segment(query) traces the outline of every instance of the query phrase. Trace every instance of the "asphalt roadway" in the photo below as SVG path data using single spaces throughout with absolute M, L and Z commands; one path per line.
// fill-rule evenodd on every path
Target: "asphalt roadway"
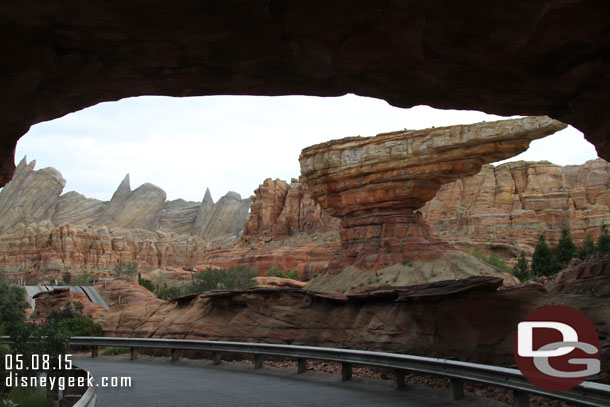
M 225 363 L 215 366 L 208 361 L 182 359 L 173 363 L 167 358 L 142 358 L 132 362 L 124 357 L 102 357 L 96 358 L 74 357 L 75 364 L 91 372 L 99 383 L 102 376 L 130 376 L 133 383 L 130 388 L 97 387 L 97 407 L 141 406 L 145 407 L 188 406 L 263 406 L 267 407 L 282 406 L 343 406 L 348 407 L 381 406 L 422 407 L 455 406 L 490 407 L 507 406 L 505 404 L 468 395 L 457 401 L 450 401 L 448 390 L 436 390 L 418 386 L 407 386 L 403 389 L 393 390 L 393 382 L 353 377 L 349 382 L 342 382 L 340 375 L 311 371 L 301 374 L 289 370 L 266 367 L 255 371 L 252 365 L 231 363 Z

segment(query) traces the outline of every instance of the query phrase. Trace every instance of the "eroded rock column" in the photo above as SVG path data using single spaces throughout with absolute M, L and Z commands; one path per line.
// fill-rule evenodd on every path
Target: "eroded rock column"
M 336 273 L 348 266 L 371 270 L 381 269 L 396 264 L 419 260 L 432 261 L 454 250 L 451 246 L 434 235 L 434 231 L 417 210 L 434 197 L 441 185 L 479 172 L 482 165 L 509 158 L 526 150 L 532 140 L 542 138 L 566 127 L 563 123 L 544 117 L 525 117 L 527 118 L 409 131 L 399 131 L 366 138 L 358 137 L 335 140 L 309 147 L 303 150 L 300 157 L 301 171 L 314 199 L 331 215 L 341 219 L 341 248 L 331 257 L 328 273 Z

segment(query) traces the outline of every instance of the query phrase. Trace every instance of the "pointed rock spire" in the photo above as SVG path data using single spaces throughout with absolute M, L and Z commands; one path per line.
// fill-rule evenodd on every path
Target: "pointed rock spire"
M 126 175 L 113 195 L 107 207 L 105 221 L 109 221 L 113 219 L 116 215 L 122 208 L 127 200 L 132 191 L 130 187 L 130 177 L 128 173 Z
M 208 187 L 206 190 L 202 203 L 200 207 L 196 218 L 191 230 L 191 235 L 204 236 L 204 233 L 210 220 L 210 215 L 212 214 L 215 205 Z

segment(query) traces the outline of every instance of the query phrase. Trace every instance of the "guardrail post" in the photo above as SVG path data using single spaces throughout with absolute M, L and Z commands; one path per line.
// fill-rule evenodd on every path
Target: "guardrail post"
M 97 345 L 93 345 L 91 349 L 91 357 L 94 358 L 98 357 L 98 351 L 99 347 Z
M 171 349 L 171 361 L 174 362 L 178 361 L 179 357 L 179 350 L 177 349 Z
M 257 369 L 261 369 L 263 366 L 263 359 L 262 355 L 256 354 L 254 356 L 254 368 Z
M 404 388 L 405 386 L 405 376 L 404 371 L 398 369 L 394 369 L 393 372 L 394 384 L 394 388 L 397 389 Z
M 305 373 L 307 370 L 307 359 L 302 358 L 298 358 L 297 361 L 297 372 L 298 374 Z
M 221 362 L 221 353 L 219 352 L 214 351 L 213 353 L 212 351 L 212 357 L 213 365 L 219 365 Z
M 463 381 L 458 379 L 452 378 L 450 379 L 451 399 L 453 400 L 457 400 L 463 398 L 464 394 L 463 385 Z
M 130 360 L 136 360 L 138 356 L 138 348 L 136 347 L 131 347 L 130 350 Z
M 513 405 L 516 407 L 529 407 L 529 394 L 515 390 L 513 392 Z
M 352 363 L 343 362 L 341 363 L 342 373 L 342 381 L 349 381 L 352 377 Z

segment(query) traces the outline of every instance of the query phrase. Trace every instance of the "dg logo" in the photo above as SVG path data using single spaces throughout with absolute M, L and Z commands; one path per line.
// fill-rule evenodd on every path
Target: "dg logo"
M 520 370 L 526 379 L 536 386 L 546 390 L 558 391 L 571 389 L 584 381 L 590 376 L 600 372 L 599 350 L 600 346 L 597 333 L 592 323 L 579 311 L 567 306 L 545 306 L 534 311 L 522 322 L 518 324 L 518 328 L 513 348 L 515 359 Z

